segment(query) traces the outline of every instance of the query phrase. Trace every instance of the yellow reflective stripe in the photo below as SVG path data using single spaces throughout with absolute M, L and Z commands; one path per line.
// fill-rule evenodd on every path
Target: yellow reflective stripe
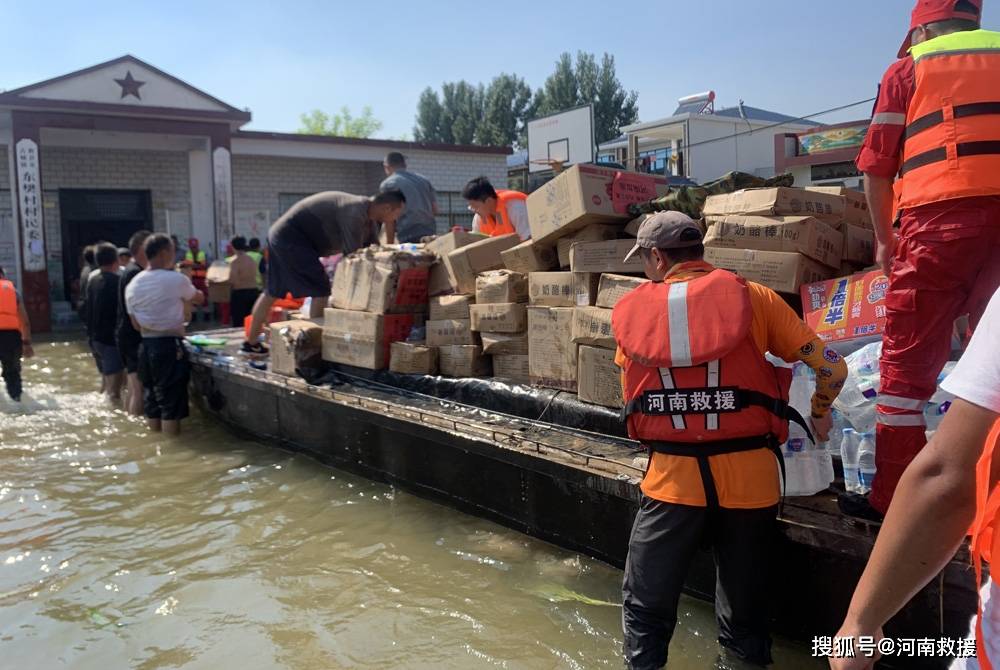
M 934 38 L 911 47 L 910 54 L 916 60 L 929 55 L 950 52 L 973 51 L 983 51 L 1000 50 L 1000 32 L 981 30 L 962 31 Z

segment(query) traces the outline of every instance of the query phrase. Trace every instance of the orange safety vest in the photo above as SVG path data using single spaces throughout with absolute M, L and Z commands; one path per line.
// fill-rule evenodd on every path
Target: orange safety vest
M 192 279 L 202 279 L 207 278 L 207 269 L 205 252 L 201 250 L 198 251 L 196 257 L 189 249 L 185 254 L 185 262 L 202 265 L 199 267 L 192 266 Z
M 493 236 L 500 236 L 517 232 L 508 215 L 507 204 L 513 201 L 526 201 L 527 195 L 518 191 L 508 190 L 499 190 L 497 193 L 497 216 L 493 217 L 486 217 L 480 216 L 480 232 L 486 235 Z
M 986 441 L 984 451 L 977 464 L 976 473 L 976 486 L 977 514 L 971 530 L 970 552 L 975 570 L 977 589 L 981 585 L 982 562 L 991 563 L 993 556 L 1000 556 L 1000 532 L 996 532 L 1000 525 L 1000 487 L 991 490 L 990 485 L 993 454 L 1000 444 L 1000 421 L 996 421 Z M 985 652 L 982 628 L 982 610 L 980 602 L 976 623 L 977 656 L 981 669 L 992 670 L 992 665 Z M 993 605 L 1000 606 L 1000 602 Z
M 623 377 L 628 434 L 654 452 L 698 458 L 707 499 L 712 505 L 707 456 L 766 448 L 779 453 L 776 447 L 787 440 L 789 417 L 805 427 L 803 418 L 787 404 L 792 375 L 790 368 L 777 368 L 762 357 L 751 336 L 752 306 L 745 280 L 725 270 L 716 269 L 706 274 L 686 281 L 647 283 L 633 290 L 618 302 L 612 314 L 612 329 L 624 356 L 630 360 Z
M 17 303 L 16 291 L 12 282 L 3 278 L 0 282 L 0 331 L 6 331 L 10 330 L 21 331 L 21 321 Z
M 915 66 L 915 92 L 907 110 L 905 136 L 899 180 L 895 184 L 897 210 L 958 198 L 1000 195 L 1000 100 L 1000 33 L 983 30 L 956 32 L 914 46 L 909 50 Z

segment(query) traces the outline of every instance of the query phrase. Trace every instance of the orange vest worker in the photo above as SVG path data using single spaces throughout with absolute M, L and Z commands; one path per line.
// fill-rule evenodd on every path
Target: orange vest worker
M 17 304 L 17 300 L 15 288 L 12 282 L 4 279 L 0 279 L 0 331 L 12 330 L 17 331 L 21 331 L 21 322 Z
M 990 489 L 991 469 L 994 453 L 1000 441 L 1000 420 L 994 426 L 986 441 L 984 452 L 976 467 L 977 514 L 971 533 L 970 551 L 976 574 L 976 585 L 981 583 L 982 562 L 992 563 L 992 556 L 1000 556 L 1000 533 L 996 532 L 1000 524 L 1000 488 Z M 993 666 L 986 654 L 983 638 L 982 621 L 982 610 L 980 606 L 976 623 L 977 658 L 982 670 L 992 670 Z
M 523 201 L 527 200 L 527 195 L 518 191 L 508 190 L 497 190 L 497 208 L 496 215 L 492 217 L 486 217 L 480 216 L 480 233 L 491 236 L 500 236 L 517 232 L 508 215 L 507 206 L 511 201 Z

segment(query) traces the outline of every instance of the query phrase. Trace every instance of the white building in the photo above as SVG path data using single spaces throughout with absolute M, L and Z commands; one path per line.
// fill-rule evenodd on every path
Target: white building
M 817 123 L 745 105 L 719 110 L 714 109 L 714 91 L 681 99 L 674 115 L 653 121 L 637 123 L 623 128 L 623 137 L 599 145 L 598 160 L 622 163 L 631 169 L 688 178 L 697 183 L 704 183 L 736 170 L 768 178 L 775 174 L 775 136 L 815 127 Z
M 200 239 L 202 248 L 217 257 L 220 246 L 237 234 L 265 239 L 269 224 L 298 199 L 320 190 L 340 190 L 362 194 L 374 193 L 383 177 L 382 160 L 388 150 L 404 152 L 410 168 L 427 176 L 439 191 L 439 228 L 468 223 L 469 215 L 459 193 L 467 180 L 482 174 L 505 186 L 508 148 L 440 145 L 240 130 L 251 118 L 251 112 L 234 107 L 134 57 L 124 57 L 24 87 L 0 93 L 0 264 L 21 287 L 35 331 L 49 330 L 53 308 L 65 314 L 79 271 L 81 248 L 102 239 L 123 247 L 132 232 L 144 228 Z

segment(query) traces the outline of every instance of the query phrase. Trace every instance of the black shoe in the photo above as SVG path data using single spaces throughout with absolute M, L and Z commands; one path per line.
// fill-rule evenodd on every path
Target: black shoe
M 21 395 L 17 395 L 15 396 L 11 396 L 11 400 L 14 402 L 20 403 L 21 401 Z
M 265 355 L 269 353 L 269 351 L 267 347 L 260 343 L 251 343 L 245 340 L 242 346 L 242 351 L 248 353 Z
M 850 492 L 838 493 L 838 506 L 841 512 L 846 515 L 870 521 L 881 523 L 884 518 L 882 514 L 872 507 L 866 495 Z

